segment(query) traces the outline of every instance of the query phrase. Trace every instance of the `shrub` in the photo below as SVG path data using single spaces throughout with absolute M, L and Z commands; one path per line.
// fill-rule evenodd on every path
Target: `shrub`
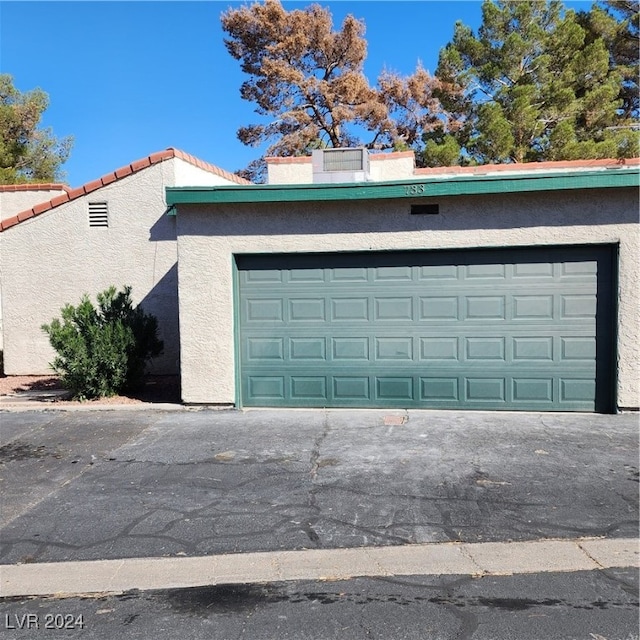
M 130 296 L 131 287 L 125 286 L 120 293 L 113 286 L 97 295 L 98 308 L 94 307 L 86 294 L 77 307 L 67 304 L 61 309 L 62 320 L 57 318 L 42 327 L 57 355 L 50 365 L 61 377 L 62 384 L 72 392 L 74 398 L 87 399 L 116 395 L 124 391 L 135 390 L 142 382 L 147 362 L 162 352 L 163 344 L 157 337 L 157 321 L 155 317 L 144 313 L 140 307 L 133 308 Z

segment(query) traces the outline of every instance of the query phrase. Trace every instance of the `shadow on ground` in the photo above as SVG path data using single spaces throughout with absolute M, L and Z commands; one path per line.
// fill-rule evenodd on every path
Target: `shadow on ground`
M 12 383 L 12 376 L 1 376 L 0 381 L 4 383 L 3 394 L 15 396 L 29 396 L 30 400 L 45 402 L 51 402 L 54 397 L 56 402 L 63 402 L 72 400 L 57 376 L 50 376 L 16 377 Z M 179 376 L 168 376 L 150 375 L 145 378 L 143 386 L 139 389 L 112 398 L 97 400 L 97 402 L 103 402 L 107 400 L 111 402 L 120 401 L 136 401 L 148 403 L 181 403 Z

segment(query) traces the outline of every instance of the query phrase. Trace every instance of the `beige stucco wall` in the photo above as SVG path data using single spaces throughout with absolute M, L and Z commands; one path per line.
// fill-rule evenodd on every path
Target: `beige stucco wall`
M 293 157 L 291 162 L 286 162 L 279 158 L 274 161 L 267 160 L 267 182 L 271 185 L 275 184 L 279 185 L 292 184 L 308 184 L 313 182 L 313 174 L 311 157 L 302 160 Z
M 132 285 L 132 299 L 158 318 L 161 338 L 165 347 L 163 355 L 153 362 L 152 370 L 157 373 L 177 373 L 179 369 L 179 332 L 177 300 L 177 252 L 174 217 L 166 215 L 165 190 L 166 186 L 216 185 L 229 183 L 224 179 L 176 157 L 154 165 L 5 230 L 0 235 L 0 262 L 2 277 L 2 310 L 5 374 L 12 375 L 51 373 L 48 365 L 55 355 L 40 327 L 59 315 L 65 303 L 77 304 L 85 292 L 95 301 L 95 295 L 109 286 Z M 108 202 L 109 228 L 90 228 L 88 224 L 88 202 Z
M 618 404 L 622 407 L 637 407 L 639 396 L 640 329 L 638 316 L 640 284 L 640 236 L 637 213 L 638 199 L 635 189 L 595 190 L 447 198 L 439 199 L 440 216 L 413 216 L 409 214 L 409 201 L 363 201 L 343 203 L 289 203 L 262 205 L 181 205 L 178 215 L 178 231 L 181 338 L 181 368 L 183 401 L 193 403 L 236 403 L 234 339 L 233 276 L 233 255 L 243 253 L 358 251 L 619 243 L 620 250 L 618 344 Z
M 412 152 L 406 153 L 379 154 L 371 156 L 370 167 L 370 181 L 377 182 L 399 180 L 406 180 L 414 177 L 414 172 L 415 166 L 414 155 Z
M 8 191 L 0 190 L 0 220 L 4 220 L 33 207 L 35 205 L 49 200 L 65 193 L 64 188 L 58 189 L 36 189 L 30 190 Z

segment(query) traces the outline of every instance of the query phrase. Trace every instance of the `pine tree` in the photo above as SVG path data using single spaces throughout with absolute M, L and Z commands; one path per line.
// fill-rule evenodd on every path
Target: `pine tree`
M 244 144 L 255 147 L 269 142 L 265 154 L 276 156 L 307 155 L 313 148 L 363 146 L 378 150 L 411 148 L 422 145 L 422 135 L 437 126 L 456 128 L 456 122 L 449 122 L 435 94 L 442 84 L 418 65 L 414 74 L 404 78 L 393 72 L 382 72 L 376 86 L 371 86 L 363 71 L 367 50 L 364 23 L 349 14 L 338 31 L 333 29 L 331 12 L 317 5 L 286 12 L 279 0 L 268 0 L 222 13 L 222 28 L 229 37 L 224 41 L 228 50 L 249 77 L 241 86 L 241 98 L 253 102 L 262 122 L 239 128 L 238 137 Z M 258 159 L 241 172 L 244 177 L 259 181 L 264 173 L 264 160 Z
M 70 136 L 60 140 L 55 137 L 50 129 L 38 128 L 41 118 L 48 105 L 48 96 L 44 91 L 37 89 L 23 93 L 14 87 L 12 76 L 0 73 L 0 184 L 10 184 L 36 182 L 50 182 L 62 180 L 64 175 L 60 170 L 61 166 L 68 158 L 73 141 Z
M 451 161 L 457 151 L 457 163 L 472 164 L 635 156 L 638 152 L 638 134 L 633 125 L 633 114 L 625 104 L 625 75 L 611 55 L 612 42 L 620 42 L 612 36 L 608 42 L 595 26 L 588 30 L 584 25 L 589 21 L 564 8 L 560 1 L 524 0 L 485 0 L 482 7 L 483 21 L 477 35 L 460 22 L 456 24 L 453 40 L 441 50 L 436 75 L 444 87 L 455 87 L 456 92 L 449 95 L 437 94 L 442 103 L 463 124 L 455 131 L 436 130 L 425 137 L 424 165 L 435 166 Z M 611 31 L 613 18 L 606 26 Z

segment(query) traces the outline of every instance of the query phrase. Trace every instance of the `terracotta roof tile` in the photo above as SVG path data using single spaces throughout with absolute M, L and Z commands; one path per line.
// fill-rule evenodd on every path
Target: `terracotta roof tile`
M 52 208 L 59 205 L 69 201 L 69 197 L 67 192 L 50 200 L 50 202 L 52 206 Z
M 613 168 L 619 166 L 640 166 L 640 158 L 621 159 L 609 159 L 578 160 L 566 161 L 551 161 L 524 163 L 517 163 L 470 166 L 462 166 L 419 168 L 415 170 L 415 175 L 462 175 L 466 174 L 473 175 L 492 173 L 526 171 L 549 170 L 582 169 Z
M 111 183 L 116 181 L 118 179 L 114 172 L 107 174 L 105 174 L 100 180 L 103 185 L 103 186 Z
M 126 177 L 151 166 L 172 158 L 178 158 L 204 170 L 241 185 L 250 185 L 250 182 L 238 176 L 199 159 L 178 149 L 168 148 L 168 149 L 153 153 L 146 157 L 135 161 L 86 184 L 78 188 L 72 189 L 65 185 L 57 184 L 0 185 L 0 191 L 53 190 L 64 189 L 66 193 L 17 214 L 0 222 L 0 231 L 3 231 L 23 221 L 34 217 L 46 211 L 99 189 L 118 180 Z
M 69 200 L 72 200 L 82 196 L 85 194 L 84 188 L 83 187 L 79 187 L 74 189 L 73 189 L 68 192 Z
M 115 175 L 117 179 L 120 179 L 132 174 L 134 172 L 133 171 L 130 165 L 129 165 L 118 168 L 114 171 Z
M 34 214 L 32 209 L 29 209 L 20 213 L 15 216 L 16 217 L 18 222 L 21 222 L 32 217 L 34 217 L 35 214 Z
M 87 183 L 83 186 L 85 193 L 89 193 L 98 189 L 105 185 L 104 184 L 102 180 L 94 180 L 94 181 Z
M 7 185 L 0 185 L 0 192 L 36 191 L 45 191 L 60 190 L 69 191 L 70 187 L 64 184 L 58 183 L 31 183 L 33 184 L 25 183 L 27 184 Z
M 11 217 L 6 219 L 0 222 L 0 231 L 3 231 L 19 223 L 20 221 L 17 216 L 13 216 Z
M 154 163 L 161 162 L 171 156 L 167 155 L 169 154 L 168 150 L 164 150 L 164 151 L 157 152 L 150 155 L 149 157 L 151 164 L 156 164 Z
M 151 158 L 148 157 L 135 161 L 130 165 L 132 173 L 143 169 L 151 165 L 150 159 Z
M 397 159 L 405 157 L 414 157 L 414 151 L 403 151 L 401 152 L 375 153 L 370 154 L 370 158 L 376 160 L 376 161 L 393 159 Z
M 307 164 L 312 162 L 312 156 L 296 156 L 294 157 L 266 157 L 265 160 L 267 164 Z
M 52 208 L 51 200 L 46 202 L 40 203 L 33 206 L 31 210 L 34 216 L 38 215 Z

